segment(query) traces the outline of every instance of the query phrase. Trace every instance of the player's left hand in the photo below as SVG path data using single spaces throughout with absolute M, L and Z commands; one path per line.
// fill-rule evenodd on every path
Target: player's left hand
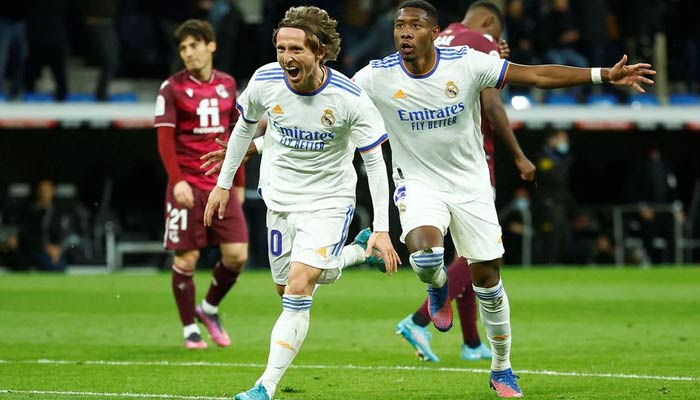
M 521 174 L 520 175 L 521 179 L 528 181 L 532 181 L 535 179 L 535 175 L 536 167 L 527 157 L 523 156 L 515 159 L 516 168 L 517 167 Z
M 510 55 L 510 48 L 508 43 L 505 39 L 501 39 L 498 46 L 499 48 L 499 52 L 501 60 L 502 59 L 507 59 Z
M 364 257 L 370 257 L 373 248 L 378 249 L 381 253 L 385 265 L 386 273 L 389 275 L 396 272 L 401 261 L 393 246 L 390 238 L 388 232 L 373 232 L 367 242 L 367 250 Z
M 216 185 L 209 195 L 204 214 L 204 226 L 211 226 L 213 217 L 216 211 L 218 215 L 218 219 L 223 219 L 225 214 L 226 206 L 229 200 L 230 191 L 217 186 Z
M 620 61 L 609 70 L 609 78 L 611 84 L 629 86 L 639 93 L 645 93 L 645 90 L 641 86 L 642 83 L 652 85 L 654 81 L 646 77 L 656 75 L 656 70 L 651 69 L 651 65 L 646 63 L 640 63 L 632 65 L 626 65 L 627 59 L 627 55 L 623 55 Z

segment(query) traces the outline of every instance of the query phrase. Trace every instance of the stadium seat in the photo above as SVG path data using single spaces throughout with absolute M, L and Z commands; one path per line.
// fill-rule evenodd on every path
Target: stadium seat
M 575 97 L 571 95 L 567 94 L 560 94 L 552 93 L 546 99 L 545 103 L 549 105 L 576 105 L 577 101 Z
M 86 93 L 69 93 L 67 96 L 65 101 L 74 103 L 78 102 L 82 103 L 89 102 L 95 102 L 96 100 L 95 96 L 94 94 Z
M 28 92 L 23 95 L 22 100 L 26 102 L 39 103 L 54 102 L 54 95 L 50 93 L 42 92 Z
M 133 92 L 124 92 L 122 93 L 114 93 L 109 96 L 109 102 L 126 103 L 131 103 L 140 102 L 137 94 Z
M 636 94 L 630 96 L 629 100 L 629 104 L 636 107 L 639 106 L 658 106 L 659 102 L 655 94 Z
M 618 101 L 615 95 L 608 93 L 601 93 L 599 94 L 592 94 L 588 97 L 587 101 L 589 105 L 602 106 L 613 106 L 618 104 Z
M 692 94 L 672 94 L 670 97 L 670 105 L 700 105 L 700 95 Z

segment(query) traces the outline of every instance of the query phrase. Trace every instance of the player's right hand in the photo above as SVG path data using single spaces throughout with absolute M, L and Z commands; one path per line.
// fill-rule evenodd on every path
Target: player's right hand
M 206 177 L 207 176 L 220 172 L 225 156 L 228 143 L 217 138 L 216 137 L 215 142 L 223 148 L 205 154 L 200 157 L 200 160 L 206 161 L 200 165 L 200 169 L 205 169 L 211 166 L 211 168 L 205 172 Z
M 498 46 L 499 48 L 499 52 L 500 58 L 504 59 L 508 59 L 510 55 L 510 48 L 508 43 L 505 39 L 501 39 Z
M 190 185 L 187 181 L 183 180 L 176 183 L 173 188 L 173 194 L 176 200 L 180 206 L 189 209 L 194 206 L 194 197 L 192 189 Z
M 211 226 L 213 217 L 216 211 L 219 220 L 224 218 L 227 203 L 229 202 L 230 191 L 217 186 L 216 185 L 209 195 L 204 214 L 204 226 Z
M 388 232 L 375 231 L 371 235 L 367 243 L 367 250 L 364 257 L 368 257 L 371 255 L 372 249 L 376 248 L 380 251 L 383 259 L 387 275 L 390 275 L 397 271 L 398 266 L 401 262 L 401 261 L 393 246 Z

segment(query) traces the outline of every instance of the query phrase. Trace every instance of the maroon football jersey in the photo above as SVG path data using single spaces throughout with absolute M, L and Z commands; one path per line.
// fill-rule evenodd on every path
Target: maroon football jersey
M 471 30 L 456 22 L 451 24 L 444 30 L 439 35 L 435 42 L 439 46 L 467 46 L 478 51 L 500 58 L 498 43 L 477 32 Z M 481 112 L 481 129 L 484 136 L 483 141 L 484 148 L 490 172 L 491 183 L 495 188 L 494 157 L 494 146 L 493 131 L 490 124 L 483 111 Z
M 156 102 L 155 127 L 168 126 L 175 128 L 175 146 L 178 163 L 187 182 L 199 188 L 209 191 L 216 185 L 217 175 L 206 176 L 199 167 L 203 163 L 199 158 L 204 154 L 221 148 L 215 141 L 215 137 L 227 142 L 231 131 L 238 117 L 238 112 L 235 106 L 236 92 L 236 79 L 225 73 L 213 69 L 210 81 L 201 82 L 187 71 L 183 70 L 169 77 L 162 85 Z

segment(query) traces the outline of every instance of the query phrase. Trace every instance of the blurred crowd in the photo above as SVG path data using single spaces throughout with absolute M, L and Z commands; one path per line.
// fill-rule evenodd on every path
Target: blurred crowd
M 550 130 L 545 134 L 541 148 L 536 155 L 537 185 L 516 187 L 499 211 L 505 249 L 504 261 L 508 265 L 531 263 L 538 265 L 611 265 L 617 263 L 615 245 L 619 243 L 624 264 L 643 265 L 674 263 L 676 239 L 674 229 L 676 221 L 683 226 L 685 217 L 678 196 L 677 180 L 672 167 L 656 144 L 649 146 L 643 156 L 630 166 L 615 201 L 623 206 L 621 238 L 615 238 L 611 204 L 594 206 L 579 204 L 572 192 L 571 168 L 576 162 L 576 146 L 572 145 L 569 133 L 562 130 Z M 68 183 L 57 184 L 50 179 L 41 179 L 32 188 L 28 184 L 9 186 L 6 196 L 0 196 L 0 267 L 22 270 L 63 271 L 67 264 L 104 264 L 107 224 L 115 231 L 119 241 L 153 241 L 163 237 L 162 226 L 158 219 L 162 212 L 136 206 L 121 210 L 96 210 L 91 216 L 88 208 L 82 204 L 75 185 Z M 265 221 L 266 207 L 256 193 L 259 158 L 254 156 L 249 163 L 244 211 L 250 231 L 249 266 L 260 267 L 268 266 Z M 365 187 L 360 187 L 358 199 L 358 211 L 371 203 Z M 146 261 L 152 264 L 167 263 L 166 256 L 157 256 Z M 367 223 L 355 218 L 352 229 L 361 230 Z M 217 256 L 213 248 L 203 252 L 204 258 Z M 690 221 L 695 211 L 689 209 Z
M 172 36 L 175 26 L 189 18 L 208 19 L 215 27 L 219 46 L 215 59 L 216 67 L 245 82 L 257 66 L 272 60 L 273 52 L 258 51 L 270 45 L 271 33 L 276 23 L 291 5 L 314 4 L 326 9 L 338 20 L 343 46 L 339 61 L 332 66 L 350 75 L 369 60 L 394 52 L 391 36 L 393 13 L 400 0 L 180 0 L 9 0 L 0 7 L 0 97 L 12 99 L 31 99 L 37 79 L 46 66 L 54 79 L 54 99 L 65 100 L 71 92 L 67 77 L 68 57 L 76 58 L 99 70 L 91 96 L 100 101 L 110 100 L 109 84 L 115 77 L 162 79 L 180 68 Z M 700 43 L 699 12 L 693 0 L 495 0 L 506 15 L 506 38 L 510 44 L 512 61 L 520 63 L 560 63 L 581 66 L 611 66 L 622 53 L 628 53 L 632 60 L 653 60 L 656 33 L 666 34 L 669 77 L 675 92 L 700 92 Z M 461 20 L 471 1 L 432 0 L 440 12 L 440 26 Z

